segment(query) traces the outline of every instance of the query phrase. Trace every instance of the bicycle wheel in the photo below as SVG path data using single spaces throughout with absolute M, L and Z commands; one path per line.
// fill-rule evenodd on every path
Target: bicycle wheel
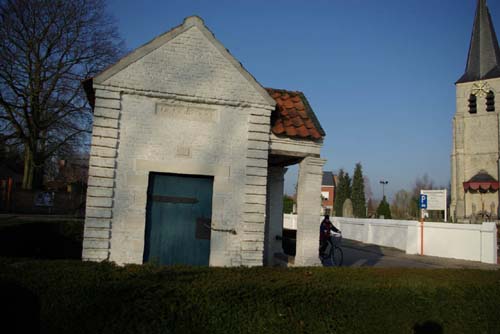
M 334 247 L 331 252 L 331 255 L 332 265 L 337 266 L 341 266 L 343 262 L 343 253 L 342 249 L 338 247 Z

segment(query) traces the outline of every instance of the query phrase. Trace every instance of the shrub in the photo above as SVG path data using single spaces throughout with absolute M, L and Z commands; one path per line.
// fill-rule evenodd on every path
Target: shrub
M 500 333 L 500 321 L 497 315 L 500 304 L 500 275 L 498 271 L 336 268 L 203 268 L 169 267 L 131 265 L 119 267 L 109 263 L 83 263 L 75 261 L 39 261 L 17 262 L 0 260 L 0 301 L 10 308 L 3 325 L 6 329 L 11 323 L 39 328 L 42 333 L 288 333 L 412 333 L 431 328 L 440 329 L 447 333 Z
M 392 217 L 390 207 L 387 201 L 385 196 L 384 196 L 378 207 L 376 212 L 377 216 L 377 218 L 384 217 L 384 219 L 392 219 Z

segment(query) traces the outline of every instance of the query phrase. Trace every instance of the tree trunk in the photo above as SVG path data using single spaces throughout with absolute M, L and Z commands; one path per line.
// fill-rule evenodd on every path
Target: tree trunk
M 46 144 L 46 130 L 42 130 L 40 138 L 39 143 L 40 144 L 36 151 L 36 155 L 33 153 L 33 164 L 34 168 L 33 175 L 32 188 L 39 189 L 43 188 L 44 179 L 45 173 L 45 164 L 46 160 L 40 160 L 40 157 L 44 157 L 47 149 Z
M 25 144 L 24 165 L 23 179 L 22 188 L 27 190 L 31 190 L 32 189 L 33 181 L 34 167 L 33 154 L 30 149 L 29 145 Z

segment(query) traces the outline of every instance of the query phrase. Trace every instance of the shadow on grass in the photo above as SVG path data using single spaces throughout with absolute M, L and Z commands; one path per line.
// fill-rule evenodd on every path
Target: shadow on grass
M 43 259 L 81 259 L 83 230 L 83 223 L 79 222 L 70 221 L 68 222 L 59 222 L 55 223 L 49 222 L 36 222 L 5 226 L 0 228 L 0 256 L 9 257 L 19 257 Z
M 0 317 L 2 328 L 8 329 L 8 333 L 16 334 L 17 333 L 40 333 L 40 304 L 38 298 L 34 293 L 23 287 L 13 282 L 0 281 L 0 306 L 2 310 Z
M 433 321 L 427 321 L 423 323 L 418 323 L 413 327 L 414 333 L 415 334 L 440 334 L 444 333 L 442 326 L 440 324 Z

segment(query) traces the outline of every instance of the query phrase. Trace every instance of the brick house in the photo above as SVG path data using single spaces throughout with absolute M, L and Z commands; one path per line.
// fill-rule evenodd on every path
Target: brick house
M 163 264 L 177 264 L 223 266 L 249 266 L 276 265 L 282 248 L 276 237 L 281 235 L 283 220 L 283 183 L 286 166 L 299 163 L 297 253 L 294 265 L 317 265 L 317 229 L 321 205 L 318 193 L 321 187 L 322 170 L 325 160 L 320 158 L 320 151 L 325 134 L 303 94 L 299 92 L 263 88 L 215 37 L 199 17 L 187 17 L 183 23 L 132 52 L 93 78 L 84 81 L 84 88 L 94 111 L 94 116 L 83 249 L 82 259 L 96 261 L 108 260 L 120 263 L 157 262 Z
M 321 197 L 322 201 L 321 205 L 322 209 L 322 215 L 333 215 L 334 210 L 335 192 L 336 185 L 335 180 L 335 175 L 329 171 L 323 172 L 321 191 Z

